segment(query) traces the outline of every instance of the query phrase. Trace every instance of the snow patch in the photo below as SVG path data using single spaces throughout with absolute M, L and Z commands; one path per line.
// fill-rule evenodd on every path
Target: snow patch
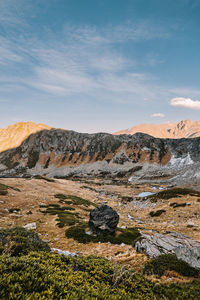
M 194 164 L 194 162 L 191 158 L 189 152 L 188 155 L 183 158 L 183 157 L 178 158 L 174 156 L 173 155 L 170 161 L 169 164 L 170 167 L 185 167 L 186 165 L 190 165 Z

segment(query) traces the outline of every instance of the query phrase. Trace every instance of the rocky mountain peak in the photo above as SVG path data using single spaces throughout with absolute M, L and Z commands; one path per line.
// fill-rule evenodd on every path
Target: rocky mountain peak
M 51 129 L 51 127 L 47 125 L 43 124 L 37 124 L 33 122 L 18 122 L 18 123 L 11 125 L 10 125 L 6 128 L 0 129 L 0 152 L 19 146 L 30 134 L 35 133 L 44 129 L 48 129 L 47 130 Z

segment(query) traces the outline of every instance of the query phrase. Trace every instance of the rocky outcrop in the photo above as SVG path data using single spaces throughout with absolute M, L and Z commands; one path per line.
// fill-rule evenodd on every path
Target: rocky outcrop
M 196 269 L 200 270 L 200 244 L 199 242 L 199 246 L 189 247 L 178 247 L 175 252 L 177 258 L 182 260 L 189 264 L 190 266 Z
M 97 208 L 93 210 L 90 212 L 90 216 L 89 225 L 92 231 L 98 235 L 105 234 L 114 234 L 118 223 L 119 221 L 119 216 L 117 212 L 115 211 L 110 207 L 106 205 L 102 205 Z
M 151 258 L 156 257 L 162 254 L 175 254 L 177 253 L 179 257 L 178 258 L 182 255 L 183 258 L 184 254 L 188 252 L 186 251 L 184 252 L 180 250 L 181 248 L 188 249 L 195 247 L 200 247 L 200 241 L 198 241 L 194 240 L 187 236 L 181 233 L 173 232 L 169 232 L 165 234 L 156 233 L 151 235 L 143 233 L 141 233 L 142 237 L 135 243 L 135 247 L 137 251 L 141 253 L 145 253 L 147 256 Z M 186 261 L 189 263 L 190 260 Z

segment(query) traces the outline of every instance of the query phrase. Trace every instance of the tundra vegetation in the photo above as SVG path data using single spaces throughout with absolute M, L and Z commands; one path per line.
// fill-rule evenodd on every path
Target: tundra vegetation
M 200 279 L 197 278 L 191 282 L 182 284 L 157 284 L 145 277 L 142 273 L 138 273 L 129 268 L 118 265 L 106 259 L 94 256 L 67 256 L 51 253 L 48 244 L 43 242 L 35 232 L 19 228 L 1 229 L 0 234 L 1 255 L 0 256 L 0 298 L 3 299 L 103 299 L 125 299 L 123 300 L 138 299 L 199 299 L 200 291 Z M 148 273 L 148 272 L 162 274 L 166 270 L 174 270 L 186 275 L 198 276 L 182 262 L 168 256 L 162 256 L 146 265 L 143 273 Z

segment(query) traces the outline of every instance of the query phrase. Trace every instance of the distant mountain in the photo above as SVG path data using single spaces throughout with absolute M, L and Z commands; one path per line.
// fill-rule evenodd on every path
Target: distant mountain
M 35 133 L 44 129 L 50 129 L 52 128 L 44 124 L 37 124 L 33 122 L 20 122 L 13 125 L 11 125 L 4 129 L 0 129 L 0 152 L 19 146 L 30 134 Z
M 126 134 L 130 134 L 132 135 L 138 132 L 148 134 L 157 138 L 171 138 L 175 139 L 182 138 L 191 138 L 200 137 L 200 121 L 193 122 L 190 120 L 183 120 L 177 123 L 173 123 L 153 124 L 143 124 L 136 126 L 131 127 L 133 128 L 123 130 L 113 133 L 115 135 Z

